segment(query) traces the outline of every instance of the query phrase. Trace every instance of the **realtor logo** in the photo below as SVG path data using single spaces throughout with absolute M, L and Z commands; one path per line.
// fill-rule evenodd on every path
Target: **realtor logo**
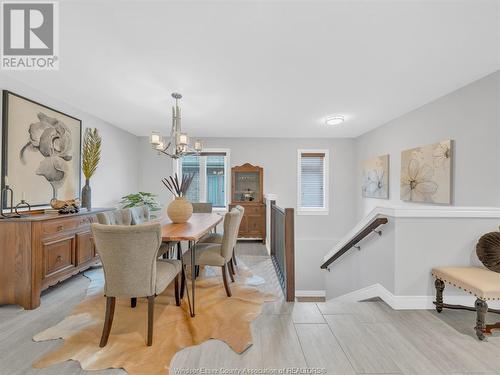
M 36 2 L 30 3 L 5 1 L 1 3 L 3 27 L 1 65 L 1 69 L 12 70 L 58 70 L 58 2 Z

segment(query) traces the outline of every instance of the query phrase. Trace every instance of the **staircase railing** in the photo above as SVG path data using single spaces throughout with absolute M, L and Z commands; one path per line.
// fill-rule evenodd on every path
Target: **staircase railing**
M 379 217 L 375 218 L 359 231 L 343 246 L 334 254 L 326 261 L 321 265 L 321 269 L 327 269 L 329 265 L 339 258 L 349 250 L 354 247 L 360 249 L 359 242 L 372 233 L 382 234 L 382 232 L 377 230 L 378 227 L 388 223 L 388 219 L 385 217 Z
M 294 208 L 281 208 L 277 206 L 275 201 L 271 201 L 270 230 L 271 228 L 270 241 L 270 247 L 271 257 L 286 300 L 291 302 L 295 300 L 295 270 L 294 247 Z

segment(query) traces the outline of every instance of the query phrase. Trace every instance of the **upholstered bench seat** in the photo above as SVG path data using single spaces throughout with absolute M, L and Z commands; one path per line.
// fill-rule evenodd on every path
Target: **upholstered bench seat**
M 500 329 L 500 323 L 494 324 L 486 324 L 486 313 L 489 311 L 499 314 L 500 310 L 494 310 L 488 308 L 487 300 L 500 300 L 500 273 L 479 267 L 439 267 L 432 269 L 431 274 L 435 278 L 436 298 L 435 304 L 437 313 L 441 313 L 443 308 L 475 310 L 477 315 L 475 329 L 477 337 L 481 340 L 486 340 L 485 334 L 491 334 L 491 329 Z M 475 307 L 446 304 L 443 300 L 443 292 L 445 288 L 445 282 L 468 292 L 476 297 Z
M 482 300 L 500 300 L 500 273 L 491 271 L 485 268 L 477 267 L 439 267 L 434 269 L 433 267 L 432 274 L 435 278 L 459 288 L 472 294 Z

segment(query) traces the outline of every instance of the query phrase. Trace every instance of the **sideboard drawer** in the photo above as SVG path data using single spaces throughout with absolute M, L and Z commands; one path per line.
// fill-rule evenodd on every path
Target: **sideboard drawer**
M 72 218 L 65 218 L 54 220 L 47 221 L 42 224 L 42 231 L 43 235 L 50 235 L 74 230 L 78 228 L 89 226 L 93 222 L 95 217 L 90 215 L 88 216 Z
M 62 272 L 70 268 L 76 267 L 75 254 L 75 236 L 70 236 L 72 237 L 63 238 L 56 241 L 46 242 L 43 243 L 44 260 L 45 260 L 44 273 L 45 278 L 49 277 L 57 273 Z

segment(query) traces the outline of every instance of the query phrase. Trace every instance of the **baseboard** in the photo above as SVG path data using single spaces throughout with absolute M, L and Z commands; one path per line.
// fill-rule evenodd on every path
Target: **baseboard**
M 326 291 L 324 290 L 296 290 L 295 292 L 295 296 L 298 297 L 326 297 Z
M 339 301 L 346 302 L 356 302 L 378 297 L 395 310 L 427 310 L 435 308 L 433 302 L 435 300 L 435 296 L 413 296 L 395 295 L 380 284 L 373 284 L 373 285 L 363 288 L 329 300 L 329 302 Z M 445 290 L 444 297 L 444 302 L 450 304 L 455 304 L 473 307 L 476 299 L 474 296 L 468 295 L 447 295 Z M 500 301 L 488 301 L 488 306 L 491 308 L 500 309 Z

